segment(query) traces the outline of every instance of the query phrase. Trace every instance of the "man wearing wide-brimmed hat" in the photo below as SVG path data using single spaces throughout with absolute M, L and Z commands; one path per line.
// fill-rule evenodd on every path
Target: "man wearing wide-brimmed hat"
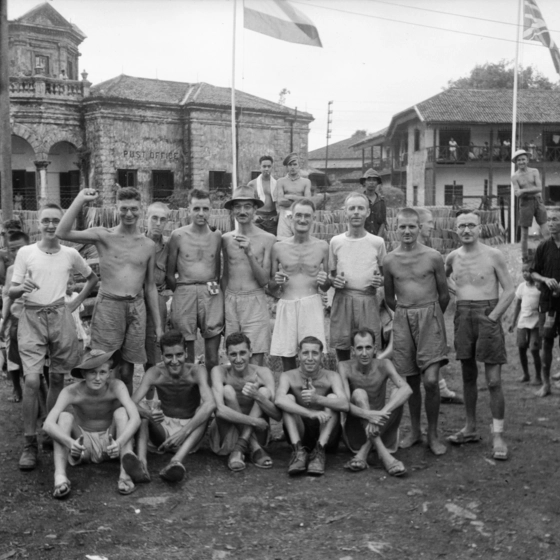
M 244 186 L 235 190 L 231 199 L 224 204 L 225 208 L 230 210 L 236 222 L 236 229 L 225 234 L 222 239 L 222 246 L 224 259 L 223 284 L 225 291 L 225 337 L 235 332 L 242 332 L 248 336 L 252 343 L 252 362 L 258 365 L 263 365 L 264 354 L 269 351 L 271 338 L 269 313 L 264 289 L 270 280 L 271 257 L 272 247 L 276 240 L 274 236 L 258 228 L 253 221 L 257 209 L 264 205 L 251 187 Z
M 535 168 L 528 167 L 529 159 L 529 153 L 521 149 L 514 152 L 512 160 L 517 166 L 517 170 L 512 177 L 511 181 L 515 189 L 514 192 L 519 201 L 519 225 L 521 229 L 521 249 L 523 262 L 528 262 L 528 231 L 533 222 L 533 218 L 535 218 L 540 228 L 542 236 L 546 239 L 550 236 L 547 225 L 547 213 L 542 198 L 542 185 L 539 171 Z
M 383 237 L 386 227 L 386 205 L 385 200 L 378 191 L 382 183 L 382 179 L 378 172 L 371 168 L 369 168 L 360 179 L 361 185 L 365 187 L 365 193 L 369 201 L 370 213 L 365 222 L 365 229 L 370 233 Z

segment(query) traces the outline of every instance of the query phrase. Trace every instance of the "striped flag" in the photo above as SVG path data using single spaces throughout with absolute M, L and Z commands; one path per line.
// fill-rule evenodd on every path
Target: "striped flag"
M 267 35 L 284 41 L 314 46 L 323 47 L 317 29 L 311 20 L 301 12 L 295 8 L 286 0 L 244 0 L 244 27 L 253 31 Z
M 554 65 L 557 73 L 560 74 L 560 52 L 549 32 L 540 10 L 535 0 L 524 0 L 524 25 L 523 40 L 540 41 L 545 47 L 549 48 Z

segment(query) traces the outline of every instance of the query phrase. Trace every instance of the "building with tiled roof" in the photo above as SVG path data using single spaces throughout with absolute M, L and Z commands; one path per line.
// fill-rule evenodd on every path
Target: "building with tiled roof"
M 82 186 L 88 184 L 99 190 L 106 201 L 113 201 L 117 186 L 135 186 L 140 189 L 146 202 L 176 198 L 189 188 L 230 189 L 232 180 L 231 89 L 204 83 L 186 83 L 122 75 L 92 86 L 85 71 L 79 76 L 79 46 L 86 36 L 77 26 L 69 22 L 48 3 L 44 3 L 9 23 L 10 85 L 13 149 L 12 162 L 15 209 L 35 209 L 38 201 L 55 201 L 67 207 Z M 274 158 L 274 171 L 277 176 L 284 174 L 282 159 L 290 152 L 299 151 L 304 168 L 307 163 L 309 125 L 313 119 L 311 115 L 241 91 L 236 91 L 236 137 L 238 182 L 242 185 L 258 175 L 260 156 L 267 154 Z

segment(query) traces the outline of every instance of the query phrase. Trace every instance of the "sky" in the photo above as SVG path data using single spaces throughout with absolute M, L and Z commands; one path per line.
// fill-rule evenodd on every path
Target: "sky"
M 243 28 L 242 0 L 180 0 L 49 0 L 52 6 L 88 36 L 81 45 L 80 72 L 86 69 L 90 81 L 96 84 L 124 73 L 133 76 L 185 82 L 205 82 L 218 86 L 230 87 L 232 83 L 233 22 L 234 6 L 237 6 L 235 85 L 237 89 L 277 102 L 282 89 L 288 89 L 286 105 L 311 113 L 315 120 L 310 125 L 309 150 L 326 145 L 328 101 L 333 101 L 330 144 L 348 138 L 358 129 L 372 133 L 387 126 L 393 115 L 442 91 L 449 81 L 467 75 L 476 64 L 515 59 L 519 0 L 293 0 L 291 4 L 312 20 L 318 29 L 324 48 L 287 43 Z M 558 81 L 548 49 L 534 42 L 522 42 L 519 51 L 520 64 L 531 65 L 551 80 Z M 537 0 L 552 36 L 560 46 L 560 13 L 557 0 Z M 17 18 L 38 4 L 38 0 L 8 0 L 8 19 Z

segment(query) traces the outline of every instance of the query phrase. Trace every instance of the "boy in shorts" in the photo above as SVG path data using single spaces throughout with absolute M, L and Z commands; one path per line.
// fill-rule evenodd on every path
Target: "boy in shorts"
M 66 474 L 67 462 L 73 466 L 85 463 L 99 463 L 112 459 L 122 458 L 118 486 L 119 494 L 128 495 L 135 490 L 135 482 L 144 481 L 137 479 L 136 473 L 141 471 L 141 464 L 132 450 L 132 438 L 140 425 L 140 418 L 136 407 L 130 398 L 123 382 L 112 377 L 111 372 L 113 352 L 107 352 L 92 350 L 77 368 L 72 371 L 72 375 L 82 380 L 64 388 L 55 405 L 45 420 L 44 429 L 54 439 L 54 463 L 55 469 L 53 499 L 64 499 L 71 493 L 71 483 Z M 66 410 L 71 406 L 72 412 Z
M 523 375 L 519 382 L 526 383 L 530 381 L 527 354 L 529 348 L 533 357 L 535 369 L 535 385 L 542 385 L 540 352 L 541 344 L 541 340 L 539 332 L 539 307 L 540 291 L 531 276 L 530 265 L 526 264 L 522 268 L 524 282 L 519 285 L 515 293 L 514 312 L 509 332 L 512 333 L 517 325 L 517 344 L 519 351 L 519 357 L 523 371 Z

